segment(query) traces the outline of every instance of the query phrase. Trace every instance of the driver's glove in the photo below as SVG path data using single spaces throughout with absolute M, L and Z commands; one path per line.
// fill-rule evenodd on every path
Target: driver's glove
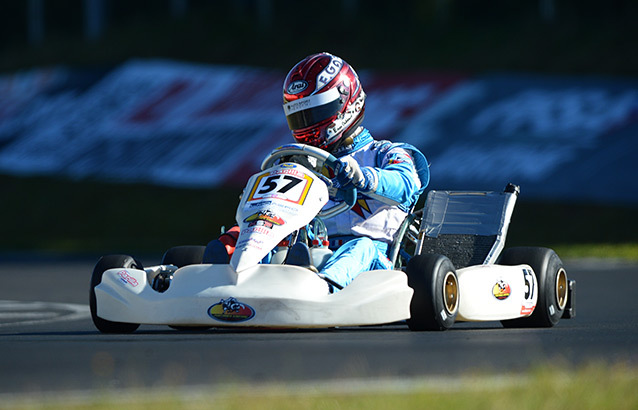
M 369 167 L 360 167 L 357 161 L 351 157 L 346 157 L 340 160 L 340 165 L 336 171 L 335 182 L 336 187 L 347 188 L 349 184 L 364 192 L 375 191 L 377 184 L 377 180 L 374 171 Z

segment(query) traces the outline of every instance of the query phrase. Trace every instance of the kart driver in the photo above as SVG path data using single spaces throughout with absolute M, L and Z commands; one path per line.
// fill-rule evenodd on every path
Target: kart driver
M 332 180 L 335 187 L 347 187 L 352 184 L 358 191 L 357 203 L 351 210 L 324 221 L 327 229 L 331 249 L 335 251 L 320 272 L 330 285 L 332 292 L 345 287 L 360 273 L 368 270 L 393 268 L 387 253 L 394 236 L 403 220 L 411 210 L 429 182 L 429 169 L 424 155 L 411 145 L 374 140 L 369 131 L 361 125 L 364 116 L 366 96 L 354 68 L 338 57 L 325 52 L 307 56 L 292 68 L 285 79 L 283 88 L 284 110 L 289 127 L 296 142 L 313 146 L 328 151 L 342 161 Z M 236 231 L 220 238 L 231 252 L 229 240 L 237 235 Z M 333 207 L 337 199 L 332 196 L 326 207 Z
M 364 116 L 366 96 L 354 68 L 338 57 L 324 52 L 306 57 L 291 69 L 284 82 L 284 110 L 289 127 L 296 142 L 314 146 L 330 152 L 343 162 L 332 182 L 339 187 L 347 187 L 350 183 L 358 189 L 358 201 L 350 211 L 338 215 L 325 221 L 331 248 L 335 251 L 320 273 L 338 288 L 347 286 L 359 273 L 370 270 L 393 268 L 387 254 L 389 245 L 404 218 L 416 203 L 429 181 L 429 171 L 426 159 L 417 149 L 409 145 L 374 140 L 370 132 L 361 125 Z M 335 206 L 331 199 L 327 206 Z

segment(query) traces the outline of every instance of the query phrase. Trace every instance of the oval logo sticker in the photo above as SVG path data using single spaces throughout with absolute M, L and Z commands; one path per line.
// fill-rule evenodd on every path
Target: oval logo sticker
M 212 318 L 224 322 L 243 322 L 252 319 L 255 315 L 255 310 L 248 305 L 240 302 L 236 299 L 231 297 L 227 299 L 221 299 L 220 302 L 213 305 L 208 308 L 208 315 Z
M 508 284 L 502 280 L 499 280 L 493 287 L 492 291 L 494 296 L 495 297 L 499 300 L 503 300 L 508 298 L 510 296 L 511 290 L 509 284 Z
M 292 82 L 288 87 L 287 92 L 290 94 L 295 94 L 299 93 L 303 91 L 308 87 L 308 83 L 304 80 L 299 80 Z

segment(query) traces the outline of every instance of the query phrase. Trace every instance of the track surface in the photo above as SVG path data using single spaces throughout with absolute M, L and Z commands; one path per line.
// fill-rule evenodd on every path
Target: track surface
M 88 291 L 90 275 L 95 261 L 28 261 L 0 262 L 0 393 L 38 393 L 72 391 L 101 391 L 114 388 L 140 388 L 214 386 L 230 383 L 245 385 L 261 382 L 323 381 L 354 378 L 373 379 L 399 377 L 403 378 L 459 374 L 478 371 L 511 372 L 525 371 L 540 363 L 554 362 L 560 365 L 575 366 L 593 361 L 638 365 L 638 305 L 635 294 L 638 287 L 638 265 L 611 261 L 565 261 L 569 277 L 577 281 L 577 318 L 562 321 L 552 329 L 503 329 L 498 322 L 457 324 L 448 332 L 414 333 L 401 326 L 336 329 L 313 331 L 275 331 L 213 330 L 194 333 L 179 332 L 166 327 L 144 326 L 131 335 L 101 335 L 93 326 L 88 313 Z

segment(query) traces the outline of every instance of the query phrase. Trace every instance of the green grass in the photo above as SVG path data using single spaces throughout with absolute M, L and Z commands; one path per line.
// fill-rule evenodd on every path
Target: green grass
M 495 375 L 479 374 L 457 378 L 412 380 L 406 383 L 387 382 L 354 384 L 342 383 L 307 385 L 237 385 L 186 392 L 154 391 L 142 391 L 131 394 L 119 392 L 103 392 L 80 398 L 72 396 L 59 395 L 54 398 L 41 399 L 37 397 L 19 398 L 0 404 L 0 408 L 27 409 L 107 409 L 117 408 L 162 410 L 160 409 L 258 409 L 262 410 L 337 409 L 506 409 L 614 409 L 618 410 L 638 408 L 638 391 L 635 387 L 638 380 L 638 370 L 621 364 L 610 366 L 602 364 L 593 364 L 574 370 L 568 370 L 556 365 L 539 367 L 525 375 Z
M 551 247 L 563 258 L 611 258 L 632 261 L 638 261 L 638 243 L 620 243 L 616 244 L 602 243 L 590 243 L 588 244 L 561 244 Z
M 543 246 L 553 248 L 562 258 L 580 258 L 587 257 L 638 260 L 638 220 L 635 216 L 637 208 L 631 205 L 525 201 L 521 199 L 517 204 L 512 219 L 508 235 L 507 246 Z

